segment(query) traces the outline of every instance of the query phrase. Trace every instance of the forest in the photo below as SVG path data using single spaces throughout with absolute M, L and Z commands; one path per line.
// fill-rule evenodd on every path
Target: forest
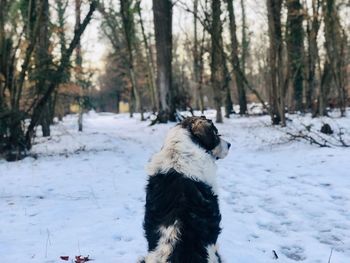
M 313 117 L 326 116 L 335 109 L 343 118 L 349 105 L 350 76 L 350 3 L 346 0 L 268 0 L 264 1 L 202 0 L 155 0 L 151 1 L 131 0 L 73 0 L 0 0 L 0 155 L 9 160 L 23 159 L 30 150 L 39 127 L 43 136 L 50 136 L 50 128 L 71 112 L 79 115 L 77 128 L 83 132 L 83 116 L 88 110 L 118 112 L 121 101 L 126 104 L 131 117 L 138 112 L 142 121 L 149 119 L 149 113 L 153 113 L 156 117 L 148 121 L 152 124 L 178 120 L 181 111 L 203 111 L 207 109 L 216 109 L 216 123 L 221 123 L 234 114 L 245 116 L 254 114 L 251 109 L 252 105 L 259 105 L 262 109 L 259 114 L 268 114 L 273 125 L 288 126 L 288 114 L 300 114 L 311 113 Z M 87 66 L 82 38 L 86 30 L 94 24 L 98 27 L 99 40 L 107 46 L 103 62 L 103 70 L 95 71 Z M 187 17 L 186 28 L 176 28 L 179 11 Z M 255 16 L 264 26 L 257 27 L 249 17 Z M 151 9 L 144 8 L 145 2 L 152 5 Z M 257 7 L 248 9 L 247 5 Z
M 349 0 L 0 0 L 0 262 L 55 263 L 206 262 L 247 263 L 321 263 L 349 263 L 350 253 L 350 5 Z

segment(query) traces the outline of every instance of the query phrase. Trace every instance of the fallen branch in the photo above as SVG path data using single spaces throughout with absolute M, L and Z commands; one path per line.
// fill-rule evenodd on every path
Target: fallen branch
M 331 147 L 328 145 L 326 140 L 323 141 L 323 143 L 318 141 L 314 138 L 308 135 L 304 134 L 301 132 L 298 133 L 300 134 L 293 134 L 289 132 L 285 133 L 291 137 L 291 140 L 300 139 L 306 140 L 307 141 L 311 143 L 309 144 L 315 144 L 321 147 Z
M 313 144 L 317 145 L 321 147 L 350 147 L 349 143 L 346 143 L 343 137 L 344 133 L 342 131 L 343 127 L 339 129 L 338 138 L 334 136 L 329 135 L 325 136 L 320 136 L 322 135 L 317 132 L 311 130 L 311 126 L 305 126 L 306 130 L 306 133 L 302 131 L 295 133 L 290 132 L 286 132 L 287 135 L 289 135 L 291 140 L 300 139 L 305 140 Z

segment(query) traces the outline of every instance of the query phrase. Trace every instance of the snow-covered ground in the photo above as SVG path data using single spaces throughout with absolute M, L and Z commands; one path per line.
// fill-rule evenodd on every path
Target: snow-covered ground
M 140 122 L 137 116 L 132 120 L 126 115 L 91 112 L 84 117 L 85 132 L 77 133 L 76 116 L 67 116 L 62 123 L 54 125 L 51 138 L 37 138 L 33 151 L 38 158 L 30 157 L 18 162 L 10 163 L 0 160 L 0 262 L 8 263 L 33 262 L 63 262 L 59 256 L 89 255 L 95 262 L 115 262 L 126 263 L 133 262 L 146 253 L 146 242 L 143 236 L 142 224 L 144 209 L 146 176 L 144 167 L 152 154 L 160 149 L 166 132 L 174 124 L 148 126 L 149 122 Z M 287 130 L 296 133 L 311 123 L 312 130 L 319 130 L 323 122 L 329 123 L 337 134 L 341 126 L 344 139 L 350 144 L 350 119 L 328 118 L 314 120 L 307 116 L 290 116 L 289 128 L 271 128 L 268 116 L 243 118 L 234 115 L 230 120 L 225 119 L 225 123 L 217 126 L 221 134 L 234 145 L 227 159 L 218 161 L 218 168 L 223 231 L 219 239 L 219 246 L 224 262 L 241 263 L 295 262 L 300 261 L 310 263 L 350 263 L 350 148 L 321 148 L 303 141 L 288 142 Z M 208 117 L 213 117 L 215 112 L 207 112 Z

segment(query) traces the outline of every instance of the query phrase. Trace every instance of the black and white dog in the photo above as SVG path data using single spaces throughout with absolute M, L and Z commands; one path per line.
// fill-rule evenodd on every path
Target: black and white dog
M 149 179 L 146 191 L 146 200 L 144 224 L 144 228 L 148 244 L 148 254 L 141 262 L 152 263 L 205 263 L 220 263 L 221 259 L 217 251 L 216 242 L 221 230 L 220 226 L 221 216 L 218 203 L 216 179 L 216 167 L 215 160 L 226 157 L 231 144 L 221 138 L 212 121 L 203 117 L 189 117 L 170 130 L 161 151 L 153 156 L 147 168 Z

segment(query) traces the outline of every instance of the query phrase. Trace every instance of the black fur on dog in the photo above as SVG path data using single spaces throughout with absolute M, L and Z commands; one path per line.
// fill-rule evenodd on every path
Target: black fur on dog
M 144 224 L 145 235 L 148 242 L 148 254 L 142 262 L 151 263 L 161 263 L 165 262 L 178 263 L 200 263 L 204 262 L 217 263 L 221 262 L 217 249 L 216 242 L 221 230 L 220 226 L 221 216 L 219 209 L 216 182 L 216 170 L 215 159 L 223 158 L 227 155 L 230 144 L 219 137 L 218 131 L 212 122 L 204 117 L 191 117 L 185 119 L 182 123 L 171 129 L 160 152 L 154 155 L 148 167 L 149 180 L 146 189 L 146 200 Z

